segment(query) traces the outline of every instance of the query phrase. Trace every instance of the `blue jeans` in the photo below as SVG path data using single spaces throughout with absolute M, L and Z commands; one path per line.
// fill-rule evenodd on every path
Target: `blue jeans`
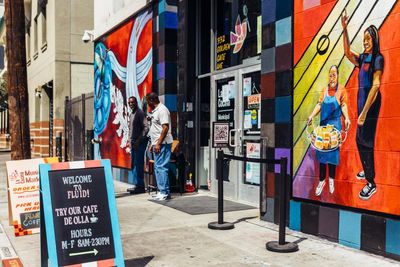
M 134 143 L 133 141 L 131 144 L 131 160 L 132 166 L 131 175 L 131 183 L 139 187 L 144 187 L 144 155 L 147 143 L 144 139 L 136 151 L 133 147 Z
M 156 177 L 157 182 L 157 186 L 161 194 L 170 195 L 169 182 L 168 172 L 169 168 L 169 164 L 171 153 L 171 144 L 163 144 L 162 143 L 161 148 L 159 153 L 154 153 L 154 170 Z

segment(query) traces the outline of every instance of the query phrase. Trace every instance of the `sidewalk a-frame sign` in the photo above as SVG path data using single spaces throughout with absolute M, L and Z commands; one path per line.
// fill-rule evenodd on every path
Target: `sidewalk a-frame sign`
M 111 168 L 110 160 L 93 160 L 89 161 L 69 162 L 40 165 L 41 213 L 41 266 L 124 266 L 122 247 Z

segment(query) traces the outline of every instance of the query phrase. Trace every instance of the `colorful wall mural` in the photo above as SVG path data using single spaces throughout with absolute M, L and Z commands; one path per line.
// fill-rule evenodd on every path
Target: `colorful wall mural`
M 293 101 L 293 197 L 392 214 L 400 215 L 400 203 L 397 199 L 400 192 L 400 107 L 398 100 L 400 96 L 399 86 L 400 82 L 400 34 L 396 30 L 400 24 L 400 2 L 395 0 L 333 0 L 317 1 L 294 0 Z
M 120 26 L 112 32 L 104 36 L 97 41 L 95 45 L 94 74 L 95 72 L 94 103 L 94 132 L 96 140 L 101 140 L 101 144 L 95 148 L 96 157 L 110 159 L 113 166 L 125 168 L 130 168 L 130 151 L 128 147 L 128 138 L 129 132 L 128 125 L 128 121 L 130 110 L 127 104 L 128 98 L 132 96 L 136 97 L 140 107 L 147 111 L 147 108 L 144 96 L 152 91 L 153 74 L 152 76 L 153 65 L 152 34 L 153 27 L 152 20 L 153 14 L 149 10 L 130 20 Z

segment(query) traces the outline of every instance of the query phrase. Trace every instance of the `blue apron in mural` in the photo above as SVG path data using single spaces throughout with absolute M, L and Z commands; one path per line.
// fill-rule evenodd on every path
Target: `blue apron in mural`
M 329 124 L 334 126 L 337 130 L 341 131 L 342 128 L 341 123 L 341 109 L 336 97 L 337 88 L 334 96 L 329 96 L 328 90 L 326 90 L 323 102 L 321 103 L 320 120 L 320 126 L 325 126 Z M 322 152 L 318 151 L 316 152 L 317 158 L 320 163 L 328 163 L 336 165 L 340 164 L 339 163 L 339 149 L 329 152 Z

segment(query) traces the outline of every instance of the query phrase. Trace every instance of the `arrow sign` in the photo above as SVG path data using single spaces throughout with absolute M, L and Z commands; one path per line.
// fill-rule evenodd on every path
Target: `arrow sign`
M 91 250 L 93 251 L 80 252 L 74 253 L 70 253 L 69 256 L 75 256 L 88 254 L 92 254 L 97 255 L 98 253 L 99 252 L 95 249 Z

